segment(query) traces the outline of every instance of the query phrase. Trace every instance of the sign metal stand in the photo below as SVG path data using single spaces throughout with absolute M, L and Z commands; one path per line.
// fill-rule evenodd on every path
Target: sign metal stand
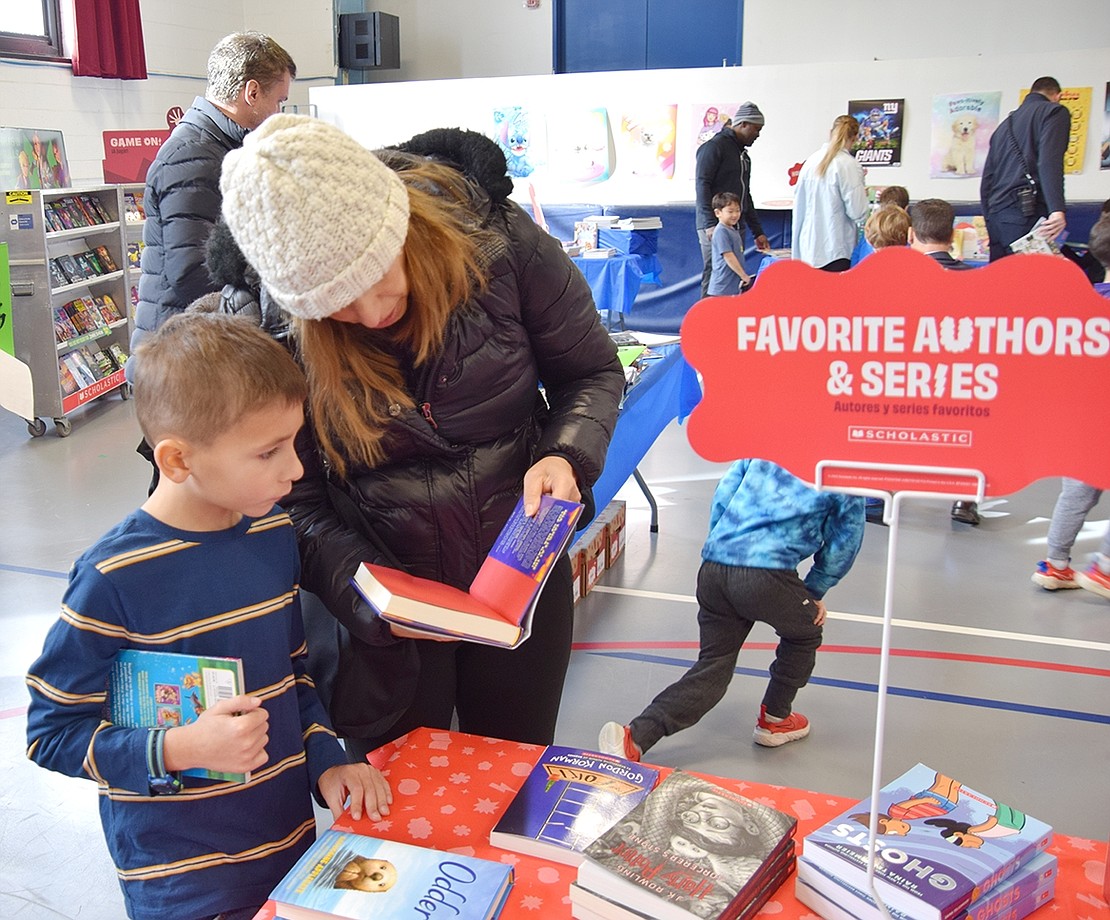
M 977 469 L 888 464 L 854 461 L 823 460 L 816 465 L 815 484 L 817 489 L 880 499 L 884 501 L 883 521 L 888 527 L 888 548 L 884 595 L 873 765 L 869 822 L 867 885 L 871 895 L 882 914 L 889 920 L 891 916 L 874 883 L 879 796 L 882 785 L 882 758 L 884 743 L 894 585 L 901 505 L 908 499 L 959 500 L 983 501 L 986 475 Z M 825 481 L 833 470 L 844 470 L 897 473 L 907 477 L 918 475 L 929 478 L 943 476 L 955 481 L 967 480 L 969 492 L 903 489 L 892 492 L 866 487 L 829 486 Z

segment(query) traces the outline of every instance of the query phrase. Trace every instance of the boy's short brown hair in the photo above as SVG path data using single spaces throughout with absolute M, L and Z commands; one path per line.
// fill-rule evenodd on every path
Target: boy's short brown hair
M 899 185 L 895 185 L 884 188 L 877 197 L 877 203 L 879 207 L 884 207 L 888 205 L 895 205 L 904 209 L 908 208 L 910 201 L 908 190 L 904 187 Z
M 160 329 L 142 343 L 133 357 L 136 367 L 133 378 L 136 415 L 145 438 L 151 446 L 170 436 L 206 445 L 233 428 L 244 416 L 277 403 L 303 403 L 307 394 L 305 376 L 287 351 L 249 319 L 216 313 L 186 313 L 170 318 Z
M 911 226 L 917 239 L 924 243 L 942 244 L 946 246 L 951 245 L 954 235 L 954 226 L 955 214 L 952 205 L 945 200 L 933 198 L 919 201 L 910 208 Z
M 1110 272 L 1110 213 L 1104 213 L 1092 227 L 1088 240 L 1088 251 L 1106 270 Z
M 864 227 L 864 237 L 875 250 L 893 246 L 905 246 L 908 241 L 908 231 L 910 227 L 910 216 L 901 206 L 889 205 L 881 208 L 871 214 Z
M 731 204 L 735 204 L 742 207 L 742 202 L 740 196 L 734 192 L 728 191 L 724 191 L 714 195 L 711 202 L 711 206 L 714 211 L 720 210 Z

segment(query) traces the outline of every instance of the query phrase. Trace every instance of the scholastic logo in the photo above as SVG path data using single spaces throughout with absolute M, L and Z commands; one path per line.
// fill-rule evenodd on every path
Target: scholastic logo
M 875 442 L 909 444 L 928 446 L 945 446 L 972 447 L 972 434 L 971 430 L 945 429 L 928 429 L 851 425 L 848 429 L 848 441 L 853 442 Z

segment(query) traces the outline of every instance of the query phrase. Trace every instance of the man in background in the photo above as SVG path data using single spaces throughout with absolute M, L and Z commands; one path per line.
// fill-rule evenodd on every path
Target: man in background
M 1002 121 L 992 135 L 980 185 L 980 197 L 990 242 L 991 262 L 1011 254 L 1010 243 L 1029 232 L 1040 217 L 1046 219 L 1039 232 L 1048 239 L 1056 238 L 1065 228 L 1064 157 L 1070 137 L 1070 112 L 1059 102 L 1062 93 L 1060 85 L 1053 77 L 1039 77 L 1021 104 Z
M 204 97 L 198 97 L 161 147 L 146 177 L 144 243 L 132 349 L 173 315 L 180 313 L 198 297 L 219 289 L 205 269 L 205 241 L 220 215 L 222 200 L 219 185 L 222 161 L 226 153 L 241 146 L 247 132 L 259 126 L 269 115 L 277 113 L 287 98 L 297 68 L 289 54 L 269 36 L 256 32 L 239 32 L 226 36 L 213 48 L 207 63 L 207 84 Z
M 730 124 L 699 147 L 696 156 L 695 184 L 696 196 L 696 225 L 704 267 L 700 291 L 702 299 L 706 296 L 712 269 L 712 234 L 718 222 L 712 206 L 714 196 L 722 192 L 733 192 L 742 201 L 741 222 L 736 226 L 743 237 L 743 223 L 751 229 L 758 250 L 768 250 L 770 245 L 756 213 L 750 192 L 751 164 L 747 149 L 759 136 L 765 122 L 764 115 L 754 103 L 749 101 L 740 105 Z

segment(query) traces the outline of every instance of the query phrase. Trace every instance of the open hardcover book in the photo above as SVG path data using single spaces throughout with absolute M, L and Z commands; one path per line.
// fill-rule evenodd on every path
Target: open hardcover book
M 382 619 L 408 628 L 469 641 L 511 648 L 523 642 L 530 634 L 531 618 L 541 590 L 557 559 L 571 540 L 583 506 L 579 503 L 544 495 L 534 516 L 526 517 L 520 499 L 467 591 L 384 566 L 362 563 L 352 579 L 353 585 Z

